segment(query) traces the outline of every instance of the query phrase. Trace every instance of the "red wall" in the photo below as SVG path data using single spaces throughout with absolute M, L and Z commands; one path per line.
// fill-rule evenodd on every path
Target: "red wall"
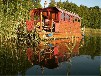
M 61 14 L 60 12 L 58 16 L 60 17 L 58 17 L 60 21 L 59 22 L 58 24 L 57 22 L 55 28 L 56 32 L 64 33 L 68 32 L 66 33 L 74 35 L 73 34 L 75 35 L 75 33 L 81 33 L 81 29 L 80 22 L 76 21 L 75 21 L 73 16 L 70 16 L 70 20 L 65 19 L 67 20 L 63 21 L 65 20 L 61 20 Z M 74 23 L 73 21 L 74 19 Z

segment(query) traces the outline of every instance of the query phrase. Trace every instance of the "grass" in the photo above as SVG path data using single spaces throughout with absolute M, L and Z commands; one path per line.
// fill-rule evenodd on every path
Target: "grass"
M 85 28 L 85 35 L 88 36 L 101 36 L 101 29 L 95 29 L 89 28 Z

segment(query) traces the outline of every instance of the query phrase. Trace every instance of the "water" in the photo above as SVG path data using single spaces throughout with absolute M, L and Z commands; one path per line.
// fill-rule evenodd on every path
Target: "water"
M 32 75 L 33 76 L 39 75 L 43 76 L 54 75 L 60 76 L 58 75 L 67 76 L 100 76 L 101 72 L 100 74 L 101 62 L 100 64 L 101 58 L 100 60 L 101 55 L 100 50 L 101 52 L 100 41 L 101 37 L 96 36 L 92 37 L 90 36 L 86 36 L 82 39 L 76 39 L 72 40 L 68 39 L 63 39 L 59 40 L 49 41 L 42 42 L 36 47 L 30 44 L 31 45 L 21 44 L 15 44 L 11 42 L 5 43 L 2 44 L 0 48 L 0 75 L 13 75 L 20 76 L 25 75 L 23 76 L 28 76 Z M 57 47 L 59 51 L 58 54 L 59 55 L 54 55 L 53 49 L 55 48 L 53 47 Z

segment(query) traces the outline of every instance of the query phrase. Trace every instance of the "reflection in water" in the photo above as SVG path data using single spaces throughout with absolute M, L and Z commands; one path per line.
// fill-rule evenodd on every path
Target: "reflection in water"
M 80 74 L 84 75 L 88 74 L 89 75 L 93 75 L 91 74 L 98 75 L 99 73 L 99 72 L 98 68 L 100 64 L 99 59 L 101 46 L 100 48 L 100 37 L 85 37 L 84 39 L 76 38 L 60 39 L 62 40 L 56 39 L 58 40 L 43 41 L 36 47 L 35 47 L 31 44 L 30 43 L 26 44 L 12 44 L 11 42 L 5 43 L 0 48 L 0 63 L 3 63 L 1 64 L 0 65 L 0 75 L 58 75 L 80 75 Z M 87 70 L 88 69 L 89 69 L 88 72 L 83 72 Z M 93 61 L 91 59 L 92 57 Z
M 32 62 L 34 66 L 37 65 L 39 65 L 41 70 L 41 74 L 44 74 L 45 68 L 52 69 L 59 68 L 61 63 L 61 66 L 63 62 L 66 62 L 67 64 L 68 65 L 66 74 L 70 74 L 71 62 L 71 58 L 79 55 L 79 48 L 81 39 L 77 39 L 75 38 L 73 39 L 67 39 L 57 40 L 53 41 L 53 40 L 51 41 L 43 42 L 39 44 L 39 46 L 33 49 L 34 51 L 33 56 L 34 56 L 33 60 L 30 58 L 28 57 L 33 57 L 32 56 L 32 52 L 31 55 L 31 56 L 28 54 L 27 53 L 28 60 L 30 59 L 34 62 Z M 32 49 L 28 50 L 30 52 L 32 51 L 30 50 Z M 30 47 L 26 48 L 29 49 L 29 48 Z M 40 76 L 40 73 L 39 74 Z
M 93 37 L 85 37 L 85 38 L 82 42 L 82 44 L 84 44 L 80 49 L 80 55 L 90 55 L 93 60 L 95 56 L 101 56 L 100 49 L 101 51 L 101 46 L 100 48 L 101 43 L 100 40 L 101 42 L 101 37 L 95 37 L 97 36 Z
M 33 64 L 32 60 L 34 59 L 32 59 L 33 53 L 33 52 L 32 48 L 28 47 L 26 51 L 26 52 L 29 62 Z

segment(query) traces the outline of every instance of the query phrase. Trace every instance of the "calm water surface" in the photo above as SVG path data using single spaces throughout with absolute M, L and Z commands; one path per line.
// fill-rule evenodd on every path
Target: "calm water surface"
M 69 76 L 89 76 L 100 76 L 101 73 L 100 72 L 101 62 L 100 64 L 101 58 L 100 60 L 101 55 L 100 53 L 101 49 L 100 44 L 101 37 L 93 37 L 89 36 L 91 37 L 84 37 L 83 39 L 79 39 L 79 37 L 77 40 L 73 39 L 74 40 L 66 39 L 56 40 L 52 41 L 48 41 L 42 42 L 36 47 L 30 44 L 26 45 L 27 44 L 15 44 L 11 42 L 12 43 L 5 43 L 1 45 L 0 50 L 0 75 L 7 75 L 26 76 L 35 75 L 33 76 L 40 75 L 44 76 L 47 75 L 55 75 L 60 76 L 58 75 Z M 60 50 L 56 56 L 53 51 L 56 46 L 57 47 L 56 49 Z

